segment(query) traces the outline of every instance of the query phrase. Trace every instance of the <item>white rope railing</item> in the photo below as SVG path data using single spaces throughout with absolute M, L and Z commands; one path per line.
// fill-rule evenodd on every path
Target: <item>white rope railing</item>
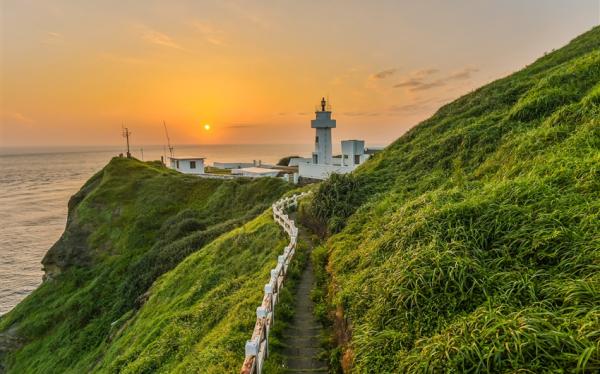
M 274 220 L 281 226 L 290 238 L 289 244 L 285 247 L 282 255 L 278 256 L 277 266 L 270 271 L 271 276 L 270 281 L 264 287 L 264 295 L 262 303 L 256 310 L 257 320 L 252 335 L 251 339 L 246 342 L 245 347 L 245 358 L 240 374 L 261 374 L 264 363 L 268 355 L 268 338 L 270 330 L 274 322 L 274 318 L 275 306 L 279 298 L 279 294 L 286 276 L 289 265 L 295 252 L 298 234 L 298 230 L 294 221 L 283 211 L 288 208 L 297 206 L 299 199 L 309 193 L 305 192 L 288 197 L 280 199 L 272 205 L 273 215 Z

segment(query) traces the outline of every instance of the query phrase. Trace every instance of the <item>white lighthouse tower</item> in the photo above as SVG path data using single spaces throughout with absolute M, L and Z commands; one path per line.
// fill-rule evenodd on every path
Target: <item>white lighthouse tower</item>
M 321 111 L 316 110 L 316 118 L 311 121 L 311 127 L 316 129 L 315 144 L 315 149 L 312 155 L 312 164 L 332 164 L 332 146 L 331 129 L 336 127 L 336 120 L 331 119 L 331 111 L 326 109 L 327 104 L 324 96 L 321 101 Z

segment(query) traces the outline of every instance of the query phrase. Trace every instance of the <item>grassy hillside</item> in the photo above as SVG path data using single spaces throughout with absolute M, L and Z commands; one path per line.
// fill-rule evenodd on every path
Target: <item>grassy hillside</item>
M 305 212 L 328 226 L 331 236 L 315 256 L 320 262 L 328 285 L 326 301 L 339 347 L 331 358 L 338 367 L 354 372 L 484 372 L 599 371 L 600 367 L 600 32 L 599 26 L 511 76 L 500 79 L 441 108 L 434 116 L 420 124 L 349 176 L 339 176 L 323 184 Z
M 225 331 L 249 335 L 248 320 L 230 321 L 233 312 L 245 309 L 244 316 L 251 320 L 261 294 L 261 286 L 268 277 L 269 261 L 274 262 L 285 241 L 275 224 L 258 215 L 289 188 L 283 181 L 269 178 L 254 180 L 225 180 L 205 179 L 179 174 L 156 164 L 116 158 L 91 179 L 69 202 L 69 217 L 65 233 L 43 260 L 50 279 L 0 320 L 0 341 L 11 341 L 11 351 L 0 358 L 9 372 L 76 373 L 99 369 L 110 371 L 121 369 L 131 372 L 173 365 L 187 353 L 192 353 L 195 360 L 209 359 L 214 352 L 226 351 L 243 356 L 243 340 L 233 348 Z M 197 329 L 183 329 L 195 322 Z M 180 264 L 179 269 L 160 277 Z M 236 228 L 254 219 L 240 230 Z M 213 243 L 223 233 L 228 234 Z M 166 344 L 170 336 L 176 339 Z

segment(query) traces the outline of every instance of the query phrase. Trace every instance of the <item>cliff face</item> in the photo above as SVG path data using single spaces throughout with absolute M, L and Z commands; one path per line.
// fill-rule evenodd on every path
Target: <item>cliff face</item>
M 46 281 L 14 309 L 0 319 L 0 357 L 7 372 L 88 372 L 98 365 L 113 340 L 117 339 L 148 300 L 152 300 L 152 285 L 164 274 L 174 269 L 184 260 L 223 234 L 242 226 L 262 213 L 290 187 L 284 181 L 268 178 L 253 180 L 215 180 L 183 175 L 167 169 L 156 163 L 145 163 L 134 160 L 115 158 L 100 172 L 94 176 L 70 199 L 68 222 L 64 233 L 43 259 Z M 210 269 L 199 267 L 194 272 L 210 274 Z M 280 239 L 274 234 L 274 244 Z M 260 293 L 260 286 L 253 291 Z
M 102 173 L 98 173 L 91 178 L 76 194 L 71 197 L 68 204 L 68 216 L 65 230 L 59 239 L 48 251 L 42 260 L 44 274 L 44 281 L 52 279 L 58 275 L 65 269 L 71 266 L 85 266 L 90 264 L 91 258 L 90 254 L 91 250 L 88 245 L 88 240 L 93 231 L 93 227 L 84 224 L 78 216 L 77 209 L 79 205 L 102 181 Z
M 561 49 L 548 54 L 521 71 L 483 87 L 447 105 L 363 165 L 352 175 L 336 177 L 322 184 L 306 211 L 326 225 L 333 235 L 317 254 L 328 294 L 321 301 L 328 306 L 340 340 L 336 358 L 340 367 L 353 372 L 505 372 L 600 371 L 599 337 L 600 325 L 600 82 L 600 27 L 596 27 Z

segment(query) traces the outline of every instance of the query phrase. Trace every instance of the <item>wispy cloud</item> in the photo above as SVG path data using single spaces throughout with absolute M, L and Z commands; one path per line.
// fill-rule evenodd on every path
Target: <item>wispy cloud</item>
M 446 80 L 444 79 L 437 79 L 437 80 L 429 82 L 423 82 L 411 88 L 411 91 L 421 91 L 428 90 L 434 88 L 440 87 L 446 85 Z
M 164 33 L 152 29 L 147 26 L 143 25 L 139 25 L 138 27 L 142 39 L 149 43 L 161 46 L 175 49 L 184 50 L 184 48 L 172 38 L 168 35 Z
M 423 80 L 414 78 L 410 78 L 394 85 L 393 87 L 397 88 L 404 87 L 412 88 L 417 87 L 423 84 Z
M 343 112 L 342 115 L 354 117 L 375 117 L 380 115 L 382 113 L 377 112 L 359 111 L 350 111 L 348 112 Z
M 200 33 L 206 42 L 213 45 L 221 46 L 226 44 L 225 39 L 225 35 L 224 31 L 211 24 L 205 22 L 196 21 L 192 22 L 192 27 Z
M 19 112 L 5 112 L 1 114 L 3 115 L 2 116 L 7 122 L 11 122 L 19 124 L 30 124 L 36 122 L 31 118 Z
M 466 67 L 466 68 L 439 78 L 431 80 L 429 78 L 439 73 L 439 70 L 431 68 L 416 71 L 411 74 L 402 81 L 392 86 L 395 88 L 406 88 L 411 91 L 424 91 L 444 86 L 450 81 L 465 80 L 470 79 L 473 73 L 479 71 L 479 69 L 472 67 Z
M 44 34 L 44 39 L 43 37 L 42 43 L 50 45 L 54 45 L 59 44 L 64 42 L 64 38 L 62 34 L 57 32 L 49 31 Z
M 124 56 L 116 54 L 106 52 L 102 52 L 98 54 L 100 58 L 108 61 L 134 65 L 135 64 L 142 64 L 147 63 L 147 61 L 139 58 L 128 56 Z
M 459 71 L 453 73 L 447 77 L 447 80 L 466 80 L 471 78 L 472 74 L 478 72 L 479 70 L 478 68 L 472 67 L 467 67 Z
M 390 77 L 394 75 L 397 71 L 397 69 L 393 68 L 391 69 L 389 69 L 383 70 L 372 75 L 371 78 L 374 79 L 385 79 Z
M 450 97 L 440 98 L 431 97 L 424 99 L 399 105 L 393 105 L 388 108 L 388 111 L 393 113 L 410 114 L 415 114 L 421 112 L 429 111 L 436 108 L 441 104 L 446 103 L 453 98 Z
M 241 19 L 249 22 L 263 29 L 270 29 L 271 25 L 264 16 L 260 15 L 252 10 L 250 6 L 243 1 L 231 0 L 224 0 L 220 2 L 224 7 L 237 16 Z
M 226 128 L 233 129 L 252 128 L 258 127 L 259 126 L 258 124 L 242 123 L 235 123 L 225 126 Z
M 424 69 L 418 70 L 413 73 L 413 76 L 421 78 L 425 78 L 429 76 L 435 75 L 435 74 L 439 73 L 439 69 L 433 68 L 428 68 Z

